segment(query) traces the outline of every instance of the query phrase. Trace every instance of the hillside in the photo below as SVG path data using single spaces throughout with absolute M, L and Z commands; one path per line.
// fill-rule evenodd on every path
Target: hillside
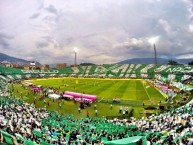
M 119 64 L 154 64 L 155 60 L 154 58 L 131 58 L 133 59 L 129 59 L 119 62 L 117 63 Z M 161 58 L 157 58 L 157 63 L 160 64 L 167 64 L 169 60 L 172 60 L 177 62 L 181 64 L 187 64 L 191 61 L 193 60 L 193 59 L 174 59 L 176 58 L 171 59 Z
M 13 63 L 19 65 L 23 65 L 28 64 L 31 62 L 23 59 L 22 59 L 10 56 L 3 53 L 0 53 L 0 62 L 3 63 L 8 62 Z M 37 65 L 42 65 L 38 62 L 36 62 Z

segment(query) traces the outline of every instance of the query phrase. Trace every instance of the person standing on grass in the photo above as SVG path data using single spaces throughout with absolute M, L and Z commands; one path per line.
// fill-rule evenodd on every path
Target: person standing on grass
M 81 112 L 81 108 L 79 106 L 78 111 L 79 115 Z
M 58 106 L 60 104 L 60 100 L 58 98 Z
M 87 110 L 87 117 L 89 117 L 89 112 Z
M 126 107 L 125 110 L 125 114 L 128 114 L 128 107 Z
M 20 99 L 23 100 L 23 95 L 22 96 L 21 94 Z
M 122 105 L 119 110 L 119 113 L 122 113 Z
M 98 110 L 96 108 L 95 112 L 95 116 L 98 116 Z
M 60 102 L 59 107 L 60 109 L 62 106 Z
M 96 103 L 94 106 L 95 111 L 97 107 L 96 108 Z
M 125 117 L 125 110 L 123 110 L 123 117 Z
M 110 108 L 112 110 L 113 105 L 111 103 Z

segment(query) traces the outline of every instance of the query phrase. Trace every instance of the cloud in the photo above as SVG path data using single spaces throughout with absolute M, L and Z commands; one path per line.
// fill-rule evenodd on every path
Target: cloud
M 30 15 L 30 19 L 34 19 L 39 17 L 40 15 L 40 13 L 37 13 L 33 14 L 31 17 Z
M 6 32 L 0 32 L 0 37 L 4 39 L 13 39 L 14 37 L 10 35 L 5 33 Z
M 176 58 L 180 59 L 184 59 L 184 58 L 188 59 L 192 59 L 193 57 L 193 52 L 191 53 L 183 54 L 176 57 Z
M 1 38 L 0 39 L 0 45 L 1 45 L 3 49 L 9 48 L 10 45 L 9 44 L 7 41 Z
M 57 14 L 57 10 L 53 5 L 50 5 L 44 9 L 51 13 L 56 14 Z
M 193 24 L 190 24 L 189 26 L 189 30 L 192 34 L 193 32 Z
M 44 8 L 44 0 L 37 0 L 37 1 L 39 5 L 38 6 L 38 10 L 42 10 L 40 9 Z
M 160 24 L 167 35 L 173 35 L 175 33 L 172 29 L 171 26 L 168 21 L 163 19 L 159 19 L 158 22 Z
M 0 45 L 1 45 L 3 49 L 9 49 L 10 47 L 10 45 L 9 40 L 14 38 L 14 37 L 3 32 L 0 32 Z
M 160 36 L 160 40 L 156 44 L 158 56 L 169 57 L 175 57 L 182 56 L 182 52 L 188 54 L 193 48 L 192 34 L 193 30 L 193 22 L 192 18 L 193 14 L 192 8 L 193 2 L 188 0 L 140 0 L 140 2 L 133 0 L 91 0 L 72 0 L 68 1 L 52 0 L 39 0 L 31 1 L 25 0 L 21 1 L 17 0 L 0 1 L 0 28 L 6 33 L 2 36 L 0 32 L 0 47 L 4 53 L 8 53 L 16 57 L 21 57 L 23 58 L 32 57 L 43 63 L 52 63 L 64 61 L 68 63 L 73 63 L 74 53 L 72 48 L 77 47 L 81 50 L 78 53 L 78 61 L 98 63 L 114 63 L 125 59 L 137 57 L 149 57 L 153 56 L 153 46 L 148 43 L 148 39 L 156 36 Z M 15 36 L 11 38 L 7 38 L 5 34 L 10 34 L 7 36 Z M 10 48 L 6 51 L 2 48 Z M 25 5 L 31 5 L 28 7 Z
M 37 48 L 41 48 L 49 46 L 49 43 L 47 42 L 37 42 L 36 45 Z
M 26 57 L 26 60 L 30 61 L 34 61 L 35 60 L 34 57 L 30 56 Z

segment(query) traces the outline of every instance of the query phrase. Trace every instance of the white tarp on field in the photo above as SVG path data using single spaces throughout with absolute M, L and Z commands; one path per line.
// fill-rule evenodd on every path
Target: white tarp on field
M 47 91 L 48 93 L 52 93 L 55 92 L 51 89 L 48 89 Z
M 59 99 L 60 97 L 60 95 L 56 94 L 49 94 L 48 97 L 54 99 Z
M 25 86 L 27 86 L 34 85 L 32 83 L 28 82 L 23 82 L 21 83 Z

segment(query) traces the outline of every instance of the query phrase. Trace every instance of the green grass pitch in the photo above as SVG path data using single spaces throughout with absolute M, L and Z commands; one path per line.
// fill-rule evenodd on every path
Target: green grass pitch
M 91 78 L 93 79 L 85 78 L 51 78 L 47 79 L 41 79 L 27 80 L 35 85 L 41 85 L 45 87 L 52 87 L 62 92 L 66 91 L 70 91 L 88 94 L 96 95 L 97 99 L 96 104 L 97 104 L 98 116 L 96 117 L 109 116 L 119 116 L 123 115 L 119 113 L 120 106 L 129 107 L 129 110 L 134 109 L 132 115 L 138 118 L 144 115 L 139 113 L 143 111 L 143 104 L 150 104 L 152 103 L 157 104 L 161 101 L 164 101 L 165 99 L 159 92 L 159 91 L 149 84 L 144 80 L 128 79 L 103 79 Z M 54 102 L 50 99 L 50 106 L 46 106 L 48 110 L 58 110 L 62 113 L 68 114 L 72 114 L 78 118 L 85 117 L 88 110 L 90 116 L 95 117 L 94 106 L 93 104 L 85 109 L 83 109 L 79 115 L 78 111 L 79 103 L 75 103 L 73 100 L 67 101 L 66 100 L 62 102 L 62 106 L 61 108 L 57 105 L 57 101 Z M 22 94 L 24 97 L 24 101 L 29 103 L 33 103 L 34 98 L 34 94 L 27 88 L 22 88 L 18 83 L 15 87 L 15 93 L 14 95 L 18 97 Z M 45 106 L 43 102 L 38 100 L 35 105 L 38 107 L 43 107 Z M 112 103 L 113 98 L 117 98 L 121 100 L 121 102 L 117 104 Z M 110 109 L 110 104 L 113 104 L 113 110 Z M 37 99 L 40 94 L 36 94 Z M 48 98 L 45 99 L 48 101 Z

